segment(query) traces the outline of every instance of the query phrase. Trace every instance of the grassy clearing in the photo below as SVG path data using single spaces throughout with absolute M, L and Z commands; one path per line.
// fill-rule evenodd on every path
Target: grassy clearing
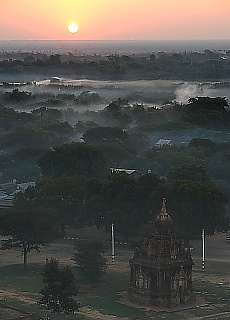
M 49 319 L 66 320 L 70 320 L 107 319 L 106 314 L 109 320 L 114 316 L 115 319 L 137 319 L 142 320 L 147 319 L 162 320 L 160 319 L 173 320 L 201 319 L 204 317 L 211 317 L 207 319 L 216 319 L 220 320 L 230 318 L 229 310 L 230 300 L 230 292 L 229 263 L 218 262 L 207 263 L 205 272 L 203 272 L 195 266 L 193 276 L 193 282 L 194 288 L 197 293 L 198 300 L 203 300 L 199 307 L 183 310 L 178 310 L 170 313 L 158 311 L 146 312 L 145 308 L 135 308 L 119 303 L 120 293 L 126 291 L 129 285 L 129 271 L 124 269 L 118 270 L 109 268 L 107 272 L 100 283 L 96 286 L 91 287 L 84 279 L 77 277 L 77 282 L 80 287 L 79 293 L 77 299 L 80 300 L 81 306 L 80 312 L 73 315 L 51 315 Z M 0 288 L 4 291 L 2 296 L 6 298 L 5 303 L 30 313 L 34 313 L 44 318 L 48 311 L 40 306 L 35 302 L 39 300 L 39 292 L 43 285 L 41 274 L 43 265 L 34 263 L 29 265 L 26 271 L 21 264 L 17 264 L 0 267 Z M 125 259 L 122 255 L 120 259 Z M 90 311 L 89 315 L 86 310 Z M 95 318 L 92 316 L 96 314 Z
M 19 291 L 31 293 L 38 293 L 40 290 L 42 286 L 42 280 L 41 276 L 42 268 L 44 266 L 37 264 L 29 264 L 27 269 L 25 270 L 21 264 L 14 264 L 16 265 L 2 266 L 0 269 L 0 285 L 1 289 Z
M 43 266 L 39 264 L 29 264 L 27 270 L 24 269 L 22 265 L 17 264 L 17 265 L 4 266 L 0 268 L 0 286 L 4 293 L 7 304 L 14 307 L 18 308 L 27 312 L 33 313 L 41 315 L 47 312 L 36 303 L 39 299 L 39 292 L 43 286 L 41 274 Z M 84 287 L 83 292 L 78 294 L 78 298 L 81 302 L 81 306 L 88 306 L 95 310 L 97 310 L 103 314 L 113 315 L 119 317 L 127 317 L 130 319 L 136 318 L 136 316 L 140 316 L 140 320 L 144 313 L 134 308 L 133 308 L 117 303 L 119 292 L 127 290 L 129 276 L 126 274 L 121 274 L 117 272 L 108 272 L 97 286 L 92 287 L 88 284 L 85 285 L 85 281 L 81 278 L 76 278 L 80 288 Z M 58 319 L 83 319 L 87 319 L 87 317 L 79 314 L 72 316 L 63 315 L 59 316 L 54 316 Z
M 124 273 L 122 274 L 117 272 L 113 272 L 109 271 L 103 279 L 103 283 L 94 291 L 93 297 L 89 297 L 86 295 L 84 300 L 84 304 L 88 305 L 104 314 L 113 315 L 119 317 L 126 317 L 129 319 L 145 319 L 145 313 L 137 308 L 130 307 L 123 304 L 119 303 L 119 294 L 127 290 L 129 283 L 129 275 Z

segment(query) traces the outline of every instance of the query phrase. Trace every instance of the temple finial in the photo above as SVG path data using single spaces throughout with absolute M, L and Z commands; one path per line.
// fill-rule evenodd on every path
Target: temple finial
M 162 200 L 162 204 L 161 213 L 163 214 L 167 214 L 166 209 L 166 200 L 164 197 Z

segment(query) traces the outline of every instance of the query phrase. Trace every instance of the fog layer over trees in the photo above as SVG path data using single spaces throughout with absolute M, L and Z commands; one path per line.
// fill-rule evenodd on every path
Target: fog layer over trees
M 13 210 L 26 210 L 51 209 L 55 211 L 64 234 L 66 225 L 77 226 L 92 225 L 109 230 L 111 223 L 116 224 L 117 231 L 126 241 L 133 235 L 142 232 L 146 233 L 161 205 L 162 196 L 168 199 L 168 210 L 177 226 L 177 232 L 188 237 L 198 236 L 201 228 L 206 228 L 211 235 L 215 230 L 226 230 L 228 223 L 227 219 L 230 185 L 230 169 L 229 164 L 230 144 L 229 140 L 230 118 L 228 99 L 225 95 L 208 95 L 219 90 L 228 90 L 229 82 L 215 82 L 228 73 L 228 52 L 225 52 L 225 60 L 218 52 L 203 52 L 205 53 L 162 54 L 139 57 L 113 55 L 105 58 L 93 57 L 85 61 L 81 58 L 56 55 L 40 57 L 29 56 L 21 60 L 5 60 L 0 63 L 0 69 L 13 75 L 21 62 L 19 74 L 31 72 L 47 74 L 48 80 L 35 83 L 30 82 L 22 84 L 3 82 L 1 86 L 0 104 L 0 183 L 6 183 L 15 180 L 19 183 L 35 181 L 35 186 L 16 194 Z M 72 75 L 77 76 L 81 73 L 98 79 L 94 82 L 83 80 L 68 80 L 57 75 Z M 157 81 L 153 87 L 152 79 L 163 79 L 208 80 L 213 82 L 195 83 Z M 126 79 L 131 80 L 142 77 L 151 81 L 117 81 Z M 114 169 L 130 169 L 124 173 L 114 173 Z M 58 76 L 49 78 L 50 74 Z

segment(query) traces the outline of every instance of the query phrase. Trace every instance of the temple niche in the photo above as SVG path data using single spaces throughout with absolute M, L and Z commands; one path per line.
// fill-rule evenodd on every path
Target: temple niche
M 132 259 L 130 261 L 131 272 L 130 279 L 130 287 L 128 291 L 129 300 L 134 303 L 147 306 L 166 308 L 190 305 L 195 302 L 195 296 L 192 285 L 192 268 L 193 262 L 191 256 L 190 251 L 185 248 L 183 240 L 177 240 L 175 234 L 172 220 L 166 211 L 165 199 L 163 199 L 162 208 L 154 223 L 152 238 L 144 240 L 142 248 L 137 248 Z

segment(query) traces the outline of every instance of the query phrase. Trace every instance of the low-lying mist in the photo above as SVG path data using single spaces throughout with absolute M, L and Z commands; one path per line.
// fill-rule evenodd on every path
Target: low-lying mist
M 60 83 L 56 84 L 52 84 L 49 79 L 38 81 L 36 86 L 24 88 L 36 94 L 45 90 L 46 91 L 55 94 L 62 92 L 75 94 L 77 97 L 82 91 L 87 90 L 98 93 L 103 98 L 109 101 L 120 98 L 125 98 L 130 95 L 131 92 L 139 92 L 143 94 L 148 94 L 154 92 L 165 92 L 175 94 L 175 100 L 180 103 L 187 103 L 188 99 L 199 96 L 225 96 L 230 99 L 230 91 L 228 86 L 224 86 L 216 88 L 215 86 L 216 82 L 204 82 L 200 83 L 194 82 L 187 82 L 175 80 L 147 80 L 125 81 L 105 81 L 84 79 L 74 80 L 75 79 L 60 78 Z M 154 104 L 154 97 L 153 102 Z
M 106 81 L 83 79 L 76 80 L 65 78 L 58 78 L 58 82 L 53 82 L 52 79 L 44 79 L 40 81 L 32 81 L 30 84 L 21 86 L 0 86 L 0 93 L 13 90 L 16 88 L 20 91 L 26 91 L 32 93 L 32 97 L 36 97 L 34 101 L 16 105 L 16 108 L 20 107 L 21 109 L 29 111 L 41 107 L 44 101 L 44 107 L 47 99 L 58 99 L 62 100 L 62 97 L 66 95 L 66 99 L 63 100 L 63 104 L 55 105 L 50 104 L 48 107 L 53 107 L 61 109 L 66 109 L 71 108 L 79 112 L 103 110 L 110 102 L 119 98 L 128 100 L 131 105 L 135 103 L 144 104 L 148 106 L 158 106 L 175 101 L 182 103 L 187 103 L 188 99 L 199 96 L 223 96 L 230 99 L 230 91 L 227 85 L 216 86 L 216 83 L 208 82 L 196 83 L 198 82 L 187 82 L 175 80 L 147 80 L 125 81 Z M 90 100 L 83 103 L 78 98 L 85 92 L 89 97 L 92 93 L 98 95 L 100 99 L 96 100 Z

